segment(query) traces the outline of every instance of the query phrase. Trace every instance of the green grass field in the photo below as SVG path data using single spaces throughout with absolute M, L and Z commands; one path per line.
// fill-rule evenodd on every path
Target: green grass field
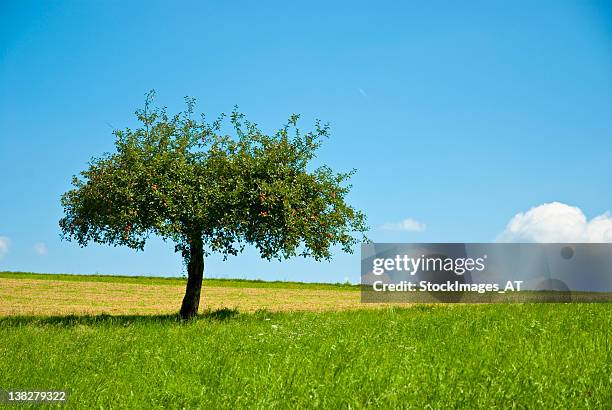
M 307 407 L 344 408 L 376 407 L 399 408 L 612 408 L 612 304 L 418 305 L 411 307 L 318 312 L 266 312 L 244 313 L 231 310 L 211 311 L 186 324 L 173 315 L 127 316 L 0 316 L 0 389 L 69 389 L 68 408 L 300 408 Z

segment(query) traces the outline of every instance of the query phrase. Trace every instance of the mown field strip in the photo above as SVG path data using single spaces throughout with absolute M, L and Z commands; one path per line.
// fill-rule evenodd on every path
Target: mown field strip
M 180 305 L 184 292 L 184 285 L 165 285 L 101 282 L 79 282 L 48 280 L 0 278 L 0 315 L 55 315 L 78 314 L 143 314 L 150 315 L 175 313 Z M 360 302 L 360 292 L 337 290 L 265 288 L 205 286 L 202 295 L 201 310 L 215 310 L 223 308 L 237 309 L 242 312 L 252 312 L 263 309 L 274 311 L 314 311 L 345 310 L 365 307 Z
M 75 282 L 129 283 L 143 285 L 152 285 L 185 286 L 187 278 L 176 277 L 140 276 L 88 274 L 58 274 L 6 271 L 0 271 L 0 278 L 7 279 L 24 279 L 51 280 Z M 204 277 L 204 287 L 276 288 L 291 289 L 332 290 L 360 291 L 359 285 L 354 285 L 346 283 L 318 283 L 302 282 L 280 281 L 266 281 L 255 279 L 232 279 L 212 278 Z

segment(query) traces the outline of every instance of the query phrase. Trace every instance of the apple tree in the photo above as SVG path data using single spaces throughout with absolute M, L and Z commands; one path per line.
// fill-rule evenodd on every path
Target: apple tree
M 263 258 L 280 260 L 296 256 L 312 257 L 317 260 L 330 259 L 332 246 L 350 253 L 354 245 L 364 239 L 366 228 L 364 214 L 347 204 L 346 197 L 350 189 L 346 182 L 354 172 L 336 173 L 326 166 L 312 167 L 312 161 L 322 141 L 329 133 L 328 126 L 316 121 L 312 131 L 302 132 L 297 126 L 299 115 L 292 115 L 286 124 L 274 133 L 267 134 L 235 109 L 229 116 L 222 115 L 213 121 L 194 115 L 195 100 L 186 98 L 186 111 L 175 115 L 152 105 L 153 91 L 147 95 L 144 107 L 136 112 L 140 127 L 114 131 L 115 151 L 90 160 L 88 168 L 72 179 L 73 187 L 60 198 L 65 214 L 59 222 L 63 238 L 83 246 L 93 242 L 142 250 L 151 234 L 173 242 L 185 261 L 187 273 L 186 291 L 180 311 L 181 317 L 187 319 L 197 315 L 204 270 L 204 256 L 214 252 L 226 256 L 239 254 L 247 244 L 254 246 Z

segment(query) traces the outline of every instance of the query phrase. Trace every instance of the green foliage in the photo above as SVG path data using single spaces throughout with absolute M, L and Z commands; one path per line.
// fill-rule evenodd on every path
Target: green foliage
M 299 116 L 293 114 L 286 125 L 272 135 L 267 135 L 235 109 L 228 117 L 234 137 L 222 133 L 224 115 L 209 123 L 203 115 L 198 119 L 194 118 L 195 100 L 187 98 L 187 111 L 171 116 L 164 110 L 152 107 L 153 92 L 147 96 L 144 108 L 135 112 L 142 126 L 135 130 L 127 129 L 114 131 L 116 152 L 92 160 L 88 169 L 73 179 L 74 188 L 63 195 L 62 199 L 65 215 L 60 222 L 63 237 L 84 246 L 91 241 L 142 249 L 151 234 L 174 241 L 176 248 L 187 258 L 190 244 L 201 240 L 207 253 L 215 251 L 226 256 L 240 253 L 246 244 L 254 245 L 265 259 L 281 259 L 299 255 L 329 260 L 332 246 L 340 246 L 344 251 L 351 252 L 353 246 L 365 237 L 355 237 L 366 232 L 365 216 L 344 202 L 351 186 L 345 184 L 353 172 L 335 173 L 325 165 L 309 171 L 309 166 L 324 138 L 329 134 L 329 127 L 317 121 L 313 131 L 303 133 L 297 126 Z
M 411 308 L 317 313 L 274 313 L 240 314 L 227 310 L 207 313 L 192 322 L 180 322 L 177 316 L 120 316 L 36 318 L 0 318 L 0 386 L 5 389 L 70 389 L 68 408 L 354 408 L 376 407 L 381 408 L 610 408 L 612 404 L 612 305 L 604 304 L 560 304 L 417 306 Z

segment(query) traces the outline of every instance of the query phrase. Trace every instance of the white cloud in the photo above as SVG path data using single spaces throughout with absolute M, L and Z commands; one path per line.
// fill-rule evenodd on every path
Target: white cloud
M 40 243 L 36 243 L 33 247 L 35 252 L 39 255 L 45 255 L 48 253 L 48 249 L 45 243 L 39 242 Z
M 562 243 L 569 242 L 588 242 L 595 243 L 612 242 L 612 215 L 608 212 L 588 220 L 580 208 L 557 202 L 553 202 L 540 205 L 532 208 L 526 212 L 516 214 L 508 223 L 505 230 L 497 237 L 497 242 L 558 242 Z
M 408 231 L 417 232 L 421 232 L 426 229 L 426 225 L 414 219 L 410 218 L 407 218 L 402 221 L 398 223 L 387 223 L 382 226 L 383 229 L 390 230 Z
M 0 258 L 1 258 L 7 253 L 8 253 L 10 241 L 8 237 L 0 236 Z

